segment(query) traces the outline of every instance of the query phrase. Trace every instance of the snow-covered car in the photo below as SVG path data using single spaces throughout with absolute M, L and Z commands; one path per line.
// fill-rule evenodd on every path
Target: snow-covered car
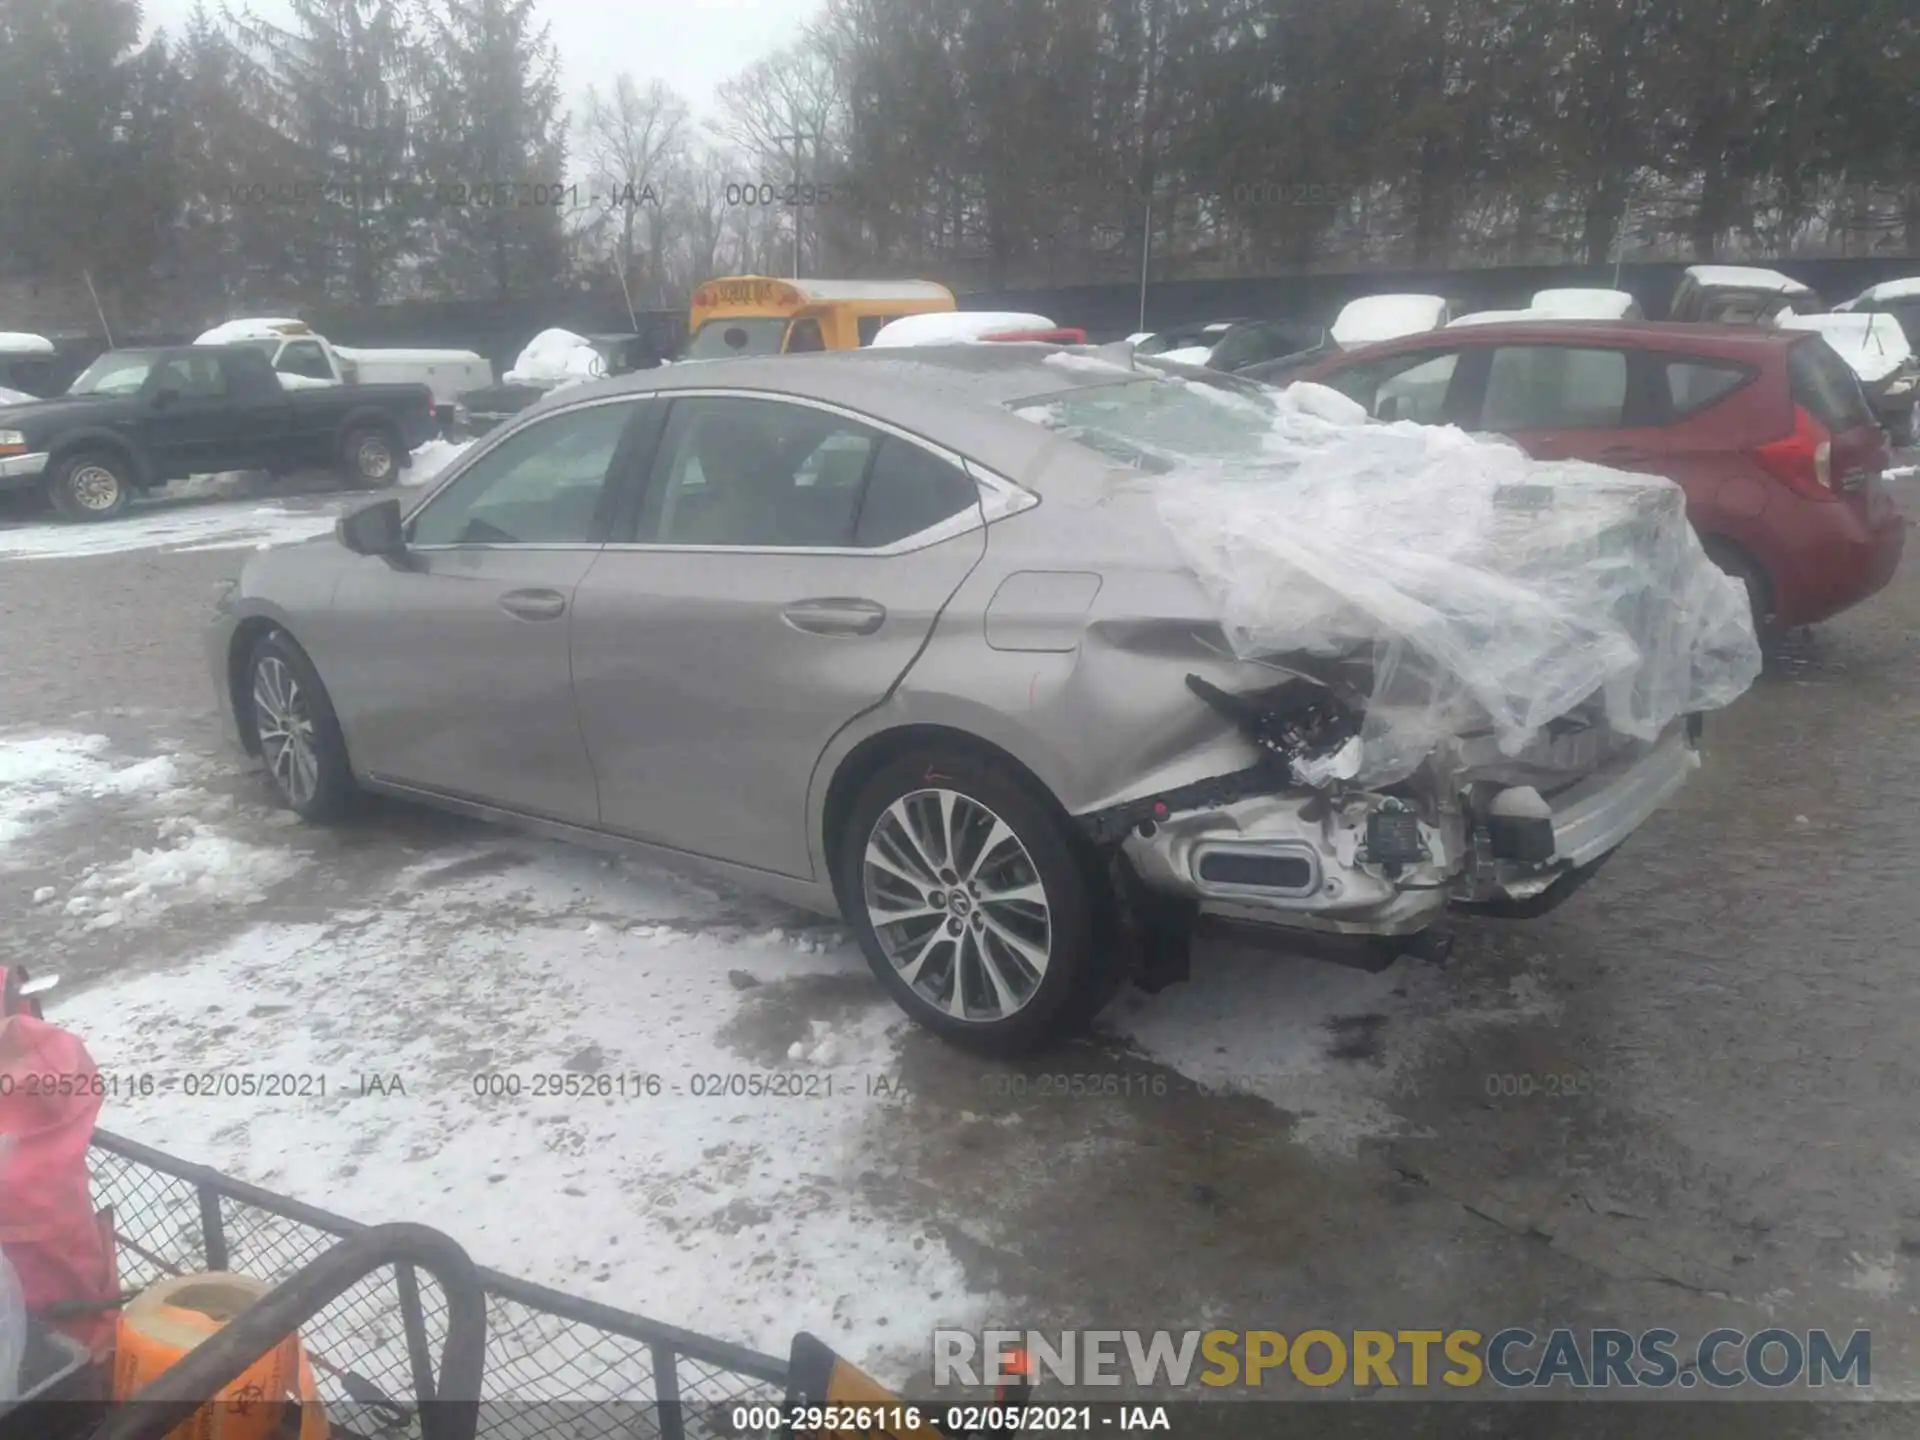
M 1503 323 L 1549 318 L 1530 309 L 1516 310 L 1491 310 L 1471 312 L 1455 317 L 1448 322 L 1447 328 L 1473 326 L 1482 324 Z
M 1834 307 L 1835 313 L 1875 313 L 1892 315 L 1900 324 L 1911 346 L 1920 353 L 1920 276 L 1884 281 L 1871 286 L 1850 300 Z
M 1644 318 L 1641 306 L 1631 293 L 1609 288 L 1589 287 L 1567 287 L 1541 290 L 1532 296 L 1528 308 L 1531 313 L 1545 318 L 1569 320 L 1639 320 Z
M 57 346 L 47 337 L 32 333 L 0 331 L 0 385 L 33 398 L 43 398 L 58 392 L 60 387 Z
M 1686 323 L 1768 324 L 1784 313 L 1808 314 L 1825 312 L 1827 306 L 1809 286 L 1778 271 L 1759 267 L 1724 265 L 1696 265 L 1685 270 L 1669 308 L 1669 320 Z
M 1332 345 L 1325 326 L 1291 320 L 1232 319 L 1183 326 L 1129 337 L 1126 342 L 1140 355 L 1179 364 L 1196 365 L 1235 374 L 1253 367 L 1304 364 Z
M 1029 312 L 950 311 L 908 315 L 890 321 L 878 328 L 869 344 L 880 349 L 971 341 L 984 341 L 1003 334 L 1054 330 L 1055 320 Z
M 449 432 L 465 438 L 485 434 L 558 387 L 626 373 L 662 363 L 654 343 L 635 333 L 584 335 L 557 327 L 537 333 L 498 382 L 462 393 L 455 404 Z
M 1857 375 L 1872 411 L 1895 445 L 1903 447 L 1920 446 L 1920 360 L 1896 316 L 1875 311 L 1783 316 L 1779 323 L 1782 328 L 1817 332 Z
M 450 422 L 460 393 L 493 384 L 493 368 L 481 355 L 462 350 L 337 347 L 300 320 L 276 317 L 256 317 L 228 321 L 200 335 L 194 343 L 205 345 L 245 344 L 263 350 L 289 389 L 314 384 L 393 383 L 426 385 L 435 398 L 436 413 L 444 426 Z
M 330 818 L 362 787 L 662 856 L 846 919 L 885 990 L 915 1019 L 953 1038 L 1007 1050 L 1031 1046 L 1098 1010 L 1132 970 L 1157 983 L 1182 977 L 1194 920 L 1210 911 L 1292 938 L 1371 937 L 1396 950 L 1438 941 L 1450 906 L 1526 916 L 1556 906 L 1690 777 L 1698 713 L 1732 701 L 1761 667 L 1744 590 L 1704 556 L 1672 482 L 1585 464 L 1535 462 L 1513 445 L 1422 426 L 1374 424 L 1357 403 L 1316 384 L 1287 390 L 1135 360 L 1126 348 L 958 344 L 717 360 L 564 388 L 466 451 L 416 506 L 387 500 L 344 518 L 335 538 L 257 553 L 218 604 L 207 655 L 225 723 L 302 817 Z
M 1331 338 L 1343 351 L 1444 327 L 1450 322 L 1452 307 L 1446 297 L 1408 293 L 1378 295 L 1359 298 L 1345 305 L 1330 328 Z

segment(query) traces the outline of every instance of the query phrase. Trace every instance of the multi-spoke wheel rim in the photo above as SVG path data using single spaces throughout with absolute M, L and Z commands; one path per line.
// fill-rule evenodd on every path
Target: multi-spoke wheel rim
M 277 786 L 296 806 L 310 801 L 317 787 L 319 767 L 314 725 L 304 692 L 285 662 L 269 655 L 256 666 L 253 689 L 256 726 L 264 758 Z
M 377 437 L 369 436 L 361 438 L 356 451 L 356 463 L 360 474 L 367 479 L 376 480 L 383 479 L 390 472 L 393 463 L 392 452 L 385 442 Z
M 117 477 L 103 466 L 89 464 L 77 467 L 70 477 L 69 488 L 76 502 L 83 508 L 90 511 L 104 511 L 112 508 L 119 499 L 121 486 Z
M 986 805 L 950 789 L 927 789 L 902 796 L 881 814 L 868 837 L 862 869 L 867 917 L 894 972 L 922 998 L 954 1018 L 976 1024 L 1004 1020 L 1029 1004 L 1048 970 L 1052 935 L 1048 899 L 1036 865 L 1016 833 Z

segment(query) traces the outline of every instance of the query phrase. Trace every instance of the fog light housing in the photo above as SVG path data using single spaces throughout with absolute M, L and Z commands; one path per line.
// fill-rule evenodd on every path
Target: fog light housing
M 1544 863 L 1552 858 L 1557 847 L 1551 808 L 1534 787 L 1522 786 L 1502 790 L 1493 799 L 1489 808 L 1489 829 L 1493 855 L 1497 858 L 1533 864 Z
M 1429 858 L 1429 851 L 1421 835 L 1418 817 L 1412 810 L 1397 802 L 1390 801 L 1369 814 L 1366 825 L 1365 858 L 1369 863 L 1393 866 L 1407 865 Z

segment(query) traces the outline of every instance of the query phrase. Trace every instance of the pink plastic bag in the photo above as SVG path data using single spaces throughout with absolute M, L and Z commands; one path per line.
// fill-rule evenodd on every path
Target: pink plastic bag
M 102 1098 L 97 1068 L 79 1037 L 40 1018 L 33 1001 L 16 1002 L 4 968 L 0 971 L 0 1041 L 0 1248 L 16 1273 L 30 1313 L 39 1314 L 49 1305 L 64 1302 L 111 1303 L 120 1293 L 110 1224 L 92 1204 L 88 1153 Z M 51 1321 L 47 1324 L 88 1346 L 98 1357 L 112 1347 L 115 1311 L 103 1307 L 71 1320 Z

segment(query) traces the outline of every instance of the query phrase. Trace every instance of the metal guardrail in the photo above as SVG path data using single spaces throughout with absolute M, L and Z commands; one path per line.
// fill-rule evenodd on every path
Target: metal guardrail
M 480 1267 L 487 1314 L 486 1361 L 481 1380 L 478 1434 L 484 1440 L 687 1440 L 735 1434 L 729 1417 L 735 1405 L 779 1403 L 787 1391 L 785 1360 Z M 368 1226 L 106 1132 L 95 1131 L 92 1159 L 95 1204 L 113 1209 L 123 1288 L 136 1290 L 169 1275 L 200 1270 L 232 1270 L 278 1285 L 342 1239 L 361 1235 Z M 436 1398 L 435 1358 L 447 1341 L 448 1305 L 436 1282 L 401 1263 L 356 1283 L 300 1330 L 328 1413 L 344 1429 L 385 1440 L 420 1440 L 418 1404 Z

